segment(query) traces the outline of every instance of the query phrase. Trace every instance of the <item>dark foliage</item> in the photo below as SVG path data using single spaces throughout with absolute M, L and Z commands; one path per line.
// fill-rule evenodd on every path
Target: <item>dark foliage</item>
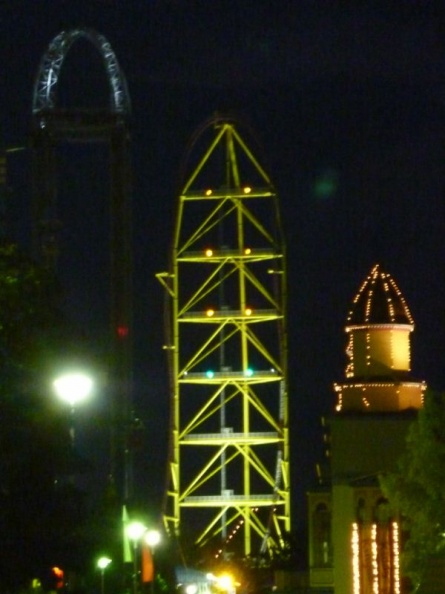
M 58 307 L 60 296 L 53 274 L 29 260 L 13 243 L 2 243 L 0 247 L 0 533 L 3 537 L 0 559 L 0 591 L 16 592 L 30 583 L 32 578 L 40 577 L 44 583 L 51 567 L 55 565 L 74 569 L 91 562 L 91 555 L 99 546 L 98 541 L 105 536 L 98 528 L 99 520 L 89 509 L 84 495 L 75 486 L 73 476 L 82 468 L 71 446 L 67 417 L 55 403 L 49 389 L 48 374 L 55 359 L 73 349 L 76 339 Z M 107 512 L 107 505 L 103 504 L 102 521 Z M 88 527 L 95 527 L 94 537 Z
M 382 487 L 386 495 L 397 512 L 402 517 L 407 541 L 402 558 L 403 570 L 411 579 L 414 584 L 420 583 L 432 556 L 445 555 L 445 394 L 427 391 L 424 407 L 419 413 L 408 434 L 406 452 L 399 464 L 399 470 L 381 479 Z

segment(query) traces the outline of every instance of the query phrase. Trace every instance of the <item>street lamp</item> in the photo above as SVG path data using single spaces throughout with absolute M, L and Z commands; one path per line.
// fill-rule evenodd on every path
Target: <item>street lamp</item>
M 144 524 L 138 521 L 132 521 L 127 527 L 127 534 L 129 538 L 133 544 L 133 588 L 134 594 L 138 594 L 138 574 L 139 574 L 137 561 L 138 545 L 147 529 Z
M 74 414 L 75 408 L 78 404 L 86 399 L 91 394 L 93 387 L 93 381 L 91 377 L 82 372 L 70 372 L 57 377 L 53 382 L 53 387 L 57 396 L 66 403 L 70 405 L 71 413 L 71 420 L 70 433 L 72 446 L 74 446 L 75 437 L 74 422 Z
M 144 535 L 144 539 L 147 545 L 152 549 L 157 546 L 160 542 L 161 538 L 161 533 L 157 530 L 147 530 Z
M 60 376 L 53 381 L 53 385 L 57 395 L 66 402 L 73 408 L 80 402 L 87 398 L 91 393 L 93 385 L 93 380 L 87 374 L 80 372 L 70 372 Z
M 108 567 L 112 560 L 110 558 L 106 557 L 102 557 L 97 560 L 97 565 L 101 572 L 101 594 L 105 594 L 105 582 L 104 578 L 105 570 Z
M 154 550 L 156 546 L 160 543 L 161 539 L 161 533 L 157 530 L 154 529 L 146 531 L 143 538 L 145 542 L 148 546 L 150 550 L 152 561 L 152 565 L 153 571 L 151 583 L 151 593 L 154 594 L 154 585 L 156 572 L 155 571 Z

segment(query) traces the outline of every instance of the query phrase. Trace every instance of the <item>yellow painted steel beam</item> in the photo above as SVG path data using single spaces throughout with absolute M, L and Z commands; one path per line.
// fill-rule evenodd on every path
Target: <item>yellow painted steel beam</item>
M 193 512 L 192 523 L 197 524 L 200 509 L 210 512 L 196 539 L 199 544 L 208 543 L 213 538 L 223 539 L 233 523 L 242 516 L 243 553 L 247 555 L 264 544 L 278 541 L 269 531 L 273 527 L 276 535 L 290 527 L 289 466 L 287 391 L 281 387 L 286 383 L 285 300 L 285 258 L 280 235 L 277 199 L 269 177 L 230 121 L 219 124 L 207 149 L 198 160 L 179 197 L 170 277 L 162 273 L 158 277 L 172 299 L 171 339 L 168 343 L 172 369 L 171 483 L 167 498 L 172 505 L 165 515 L 167 523 L 179 531 L 189 509 Z M 224 186 L 204 189 L 197 186 L 207 173 L 207 165 L 222 154 Z M 270 489 L 270 494 L 257 493 L 259 483 Z M 206 313 L 209 301 L 214 309 L 210 314 Z M 261 187 L 255 187 L 253 180 L 259 178 Z M 209 377 L 204 370 L 211 368 L 213 373 Z M 251 167 L 253 172 L 246 175 L 246 167 Z M 271 215 L 264 216 L 265 209 L 270 209 Z M 249 366 L 260 368 L 252 373 Z M 271 275 L 281 274 L 278 280 Z

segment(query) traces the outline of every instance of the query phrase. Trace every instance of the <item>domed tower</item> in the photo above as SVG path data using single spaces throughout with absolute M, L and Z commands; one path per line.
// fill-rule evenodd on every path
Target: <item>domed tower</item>
M 413 318 L 405 301 L 393 278 L 376 264 L 361 286 L 353 301 L 347 320 L 346 331 L 349 337 L 346 351 L 348 358 L 345 382 L 333 384 L 338 397 L 336 412 L 396 412 L 408 409 L 419 409 L 422 405 L 425 386 L 424 382 L 413 380 L 410 373 L 410 335 L 414 328 Z
M 399 459 L 406 447 L 406 436 L 422 405 L 426 383 L 412 379 L 410 363 L 410 337 L 415 325 L 408 307 L 394 280 L 376 264 L 361 286 L 352 303 L 346 323 L 348 361 L 344 381 L 333 385 L 337 394 L 336 412 L 324 419 L 324 441 L 327 445 L 327 463 L 319 468 L 320 485 L 309 494 L 310 582 L 312 588 L 320 590 L 329 586 L 335 594 L 393 594 L 401 591 L 400 558 L 401 545 L 399 519 L 392 515 L 391 509 L 380 487 L 380 476 L 397 468 Z

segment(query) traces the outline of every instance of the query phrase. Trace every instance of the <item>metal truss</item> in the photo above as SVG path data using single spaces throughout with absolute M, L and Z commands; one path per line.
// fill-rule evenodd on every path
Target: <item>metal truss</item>
M 107 73 L 111 89 L 110 98 L 110 112 L 115 113 L 129 114 L 131 110 L 130 100 L 125 77 L 112 48 L 110 44 L 104 36 L 91 29 L 75 29 L 59 33 L 51 42 L 41 60 L 34 87 L 33 100 L 33 110 L 34 114 L 54 109 L 56 102 L 56 92 L 59 76 L 66 56 L 74 43 L 81 38 L 86 38 L 96 47 L 102 57 Z
M 290 493 L 285 301 L 286 270 L 277 196 L 268 175 L 245 142 L 232 121 L 216 118 L 207 125 L 196 139 L 188 161 L 190 172 L 179 198 L 171 270 L 157 275 L 171 298 L 171 327 L 166 348 L 170 354 L 172 374 L 170 482 L 166 498 L 165 523 L 170 533 L 184 536 L 192 533 L 195 544 L 201 547 L 208 546 L 222 556 L 230 554 L 251 555 L 283 543 L 283 534 L 290 531 Z

